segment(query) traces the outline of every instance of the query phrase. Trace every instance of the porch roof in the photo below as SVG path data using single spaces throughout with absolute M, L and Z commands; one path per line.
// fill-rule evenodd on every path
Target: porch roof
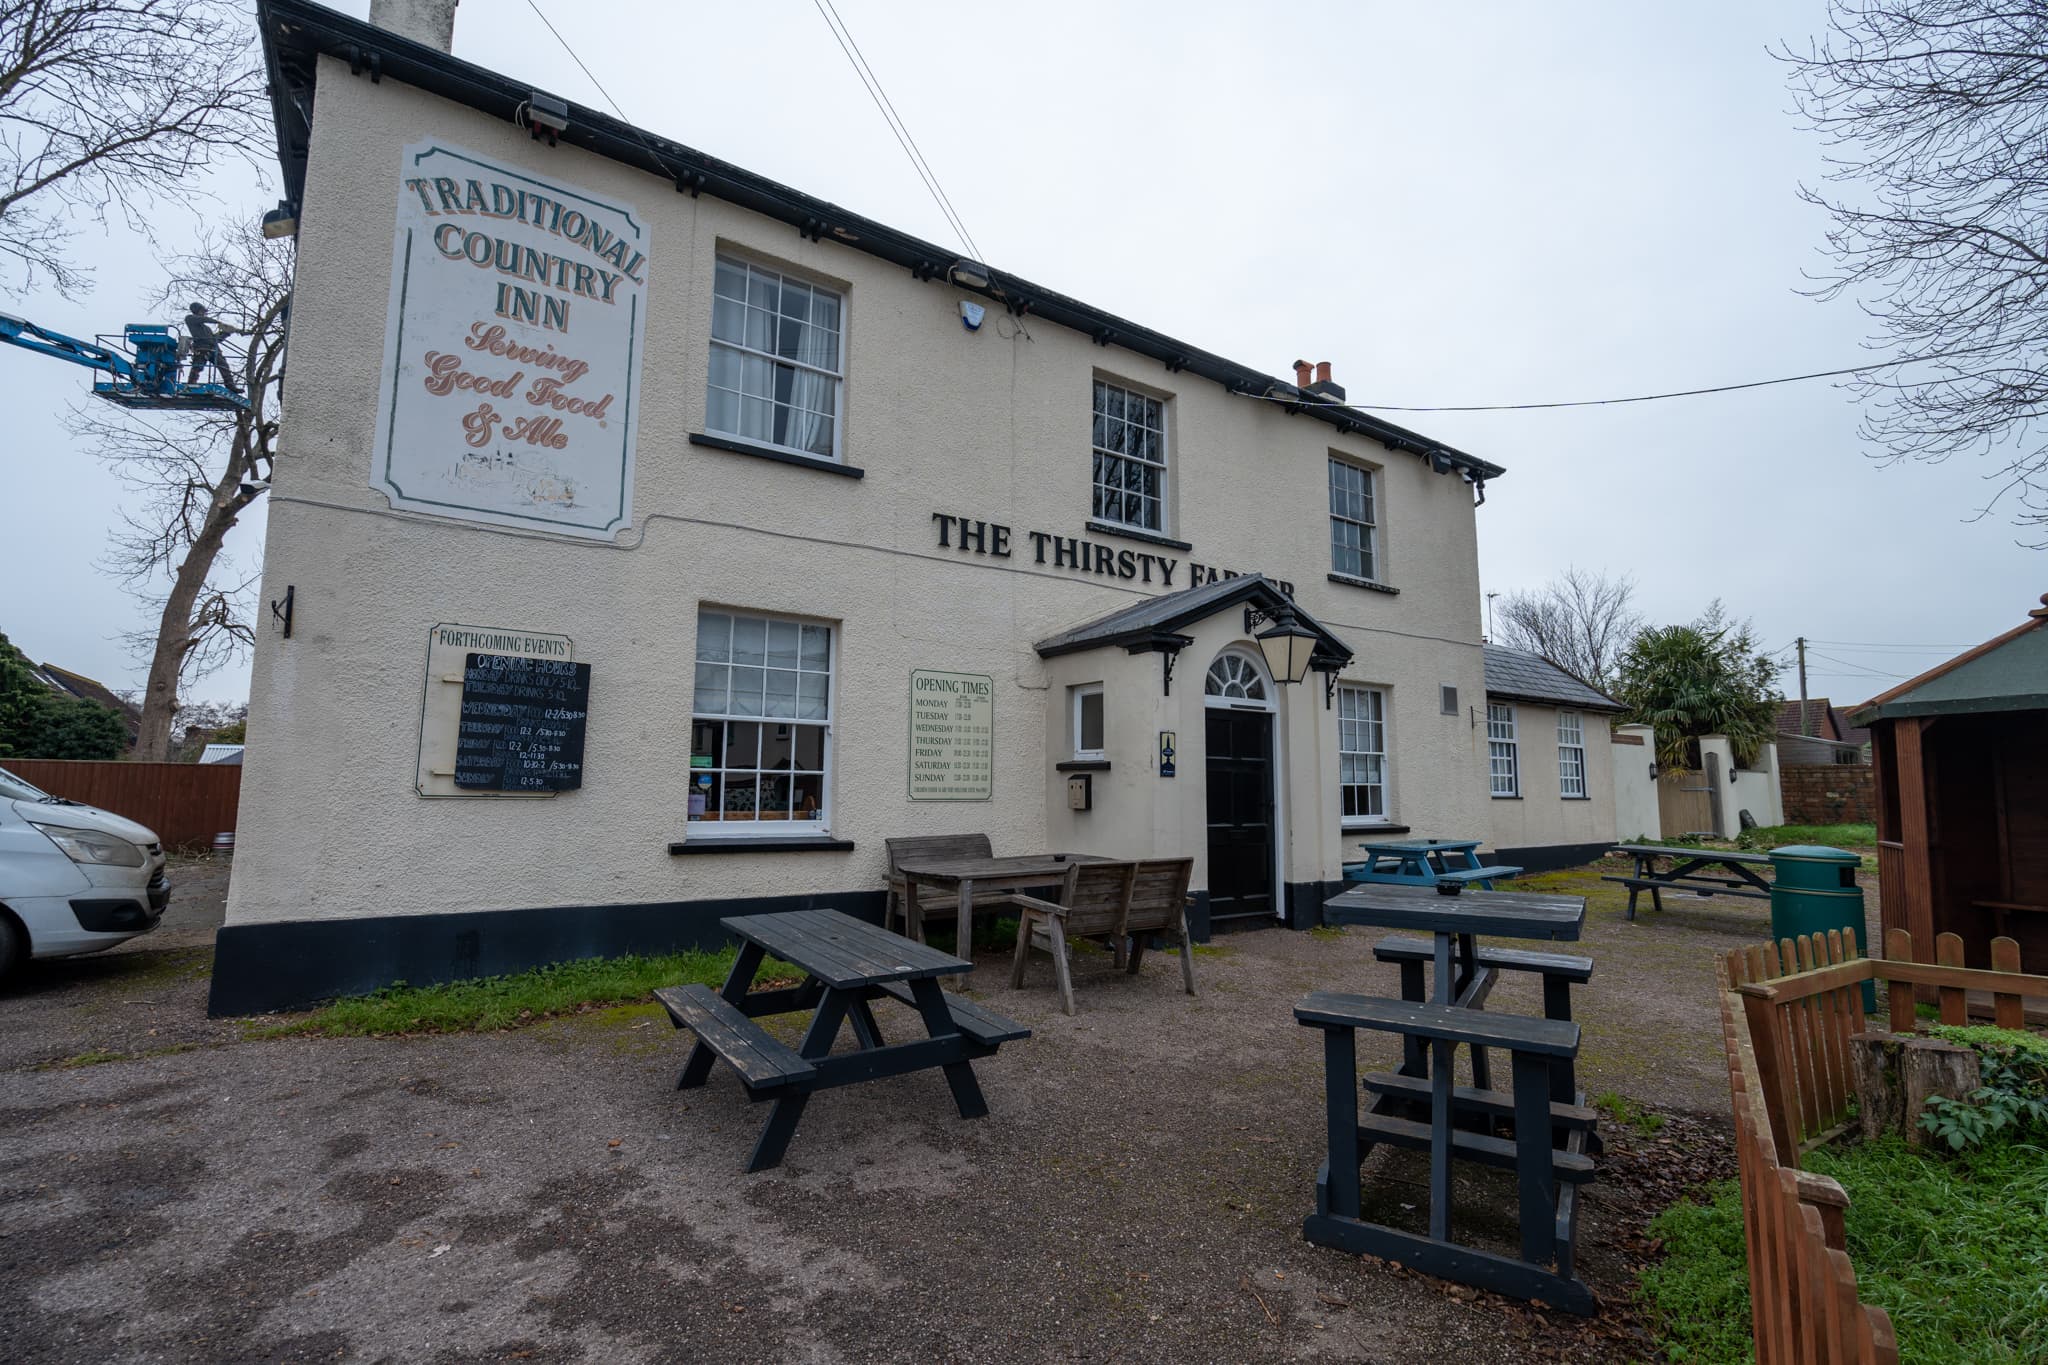
M 1033 648 L 1044 658 L 1109 646 L 1121 646 L 1134 652 L 1160 648 L 1175 650 L 1190 642 L 1180 632 L 1184 627 L 1239 605 L 1253 605 L 1269 611 L 1285 606 L 1291 608 L 1298 622 L 1317 636 L 1316 662 L 1342 666 L 1355 652 L 1262 574 L 1253 574 L 1211 582 L 1147 599 L 1038 642 Z
M 2034 609 L 2023 624 L 1873 698 L 1851 713 L 1855 724 L 1909 717 L 2048 709 L 2048 594 L 2044 594 L 2041 606 Z

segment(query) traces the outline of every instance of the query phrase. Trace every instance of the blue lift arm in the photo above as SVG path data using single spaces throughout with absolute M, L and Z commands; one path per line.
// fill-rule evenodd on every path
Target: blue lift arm
M 108 376 L 93 383 L 94 395 L 126 407 L 153 410 L 210 410 L 247 411 L 250 405 L 245 396 L 219 383 L 190 383 L 180 381 L 178 342 L 168 327 L 151 324 L 129 324 L 123 329 L 127 353 L 101 339 L 90 343 L 44 328 L 19 317 L 0 313 L 0 342 L 78 364 Z

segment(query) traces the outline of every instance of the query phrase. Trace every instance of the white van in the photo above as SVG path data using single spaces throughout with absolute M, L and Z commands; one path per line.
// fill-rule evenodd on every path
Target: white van
M 118 815 L 47 794 L 0 767 L 0 977 L 22 959 L 68 956 L 103 950 L 156 927 L 170 898 L 165 856 L 156 835 L 146 827 Z

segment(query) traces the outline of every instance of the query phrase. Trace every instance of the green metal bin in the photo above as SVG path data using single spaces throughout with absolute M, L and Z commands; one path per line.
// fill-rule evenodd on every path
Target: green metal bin
M 1861 863 L 1857 854 L 1831 847 L 1802 845 L 1781 847 L 1770 852 L 1774 873 L 1771 901 L 1771 930 L 1774 941 L 1836 930 L 1853 935 L 1859 952 L 1868 956 L 1865 898 L 1855 879 Z M 1876 1012 L 1874 983 L 1865 982 L 1863 988 L 1865 1013 Z

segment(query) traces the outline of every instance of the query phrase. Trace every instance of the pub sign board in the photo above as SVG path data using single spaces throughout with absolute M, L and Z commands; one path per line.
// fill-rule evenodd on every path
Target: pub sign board
M 556 792 L 581 787 L 591 667 L 585 663 L 470 652 L 465 660 L 454 781 L 461 788 L 522 792 Z
M 394 188 L 397 222 L 371 483 L 397 507 L 441 516 L 608 539 L 630 521 L 650 233 L 631 208 L 431 140 L 406 147 Z

